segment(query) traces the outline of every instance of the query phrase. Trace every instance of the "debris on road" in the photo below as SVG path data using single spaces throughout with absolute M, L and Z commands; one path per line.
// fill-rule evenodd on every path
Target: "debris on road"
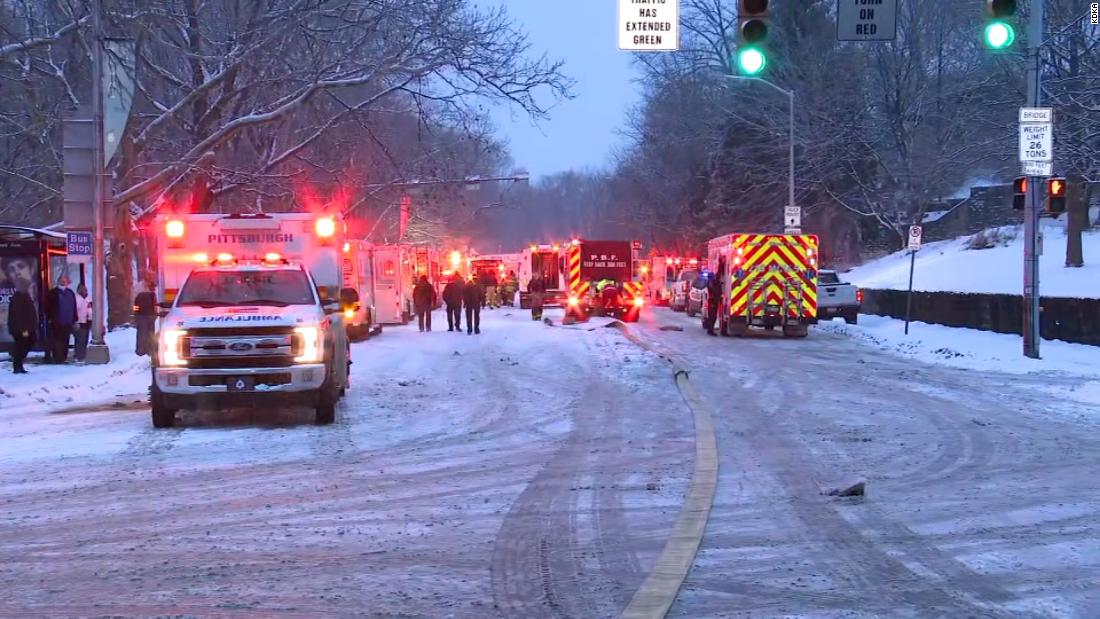
M 674 325 L 667 325 L 660 327 L 660 331 L 671 331 L 682 332 L 684 331 L 683 327 Z
M 831 489 L 826 493 L 828 496 L 845 497 L 860 497 L 865 496 L 865 488 L 866 480 L 860 479 Z

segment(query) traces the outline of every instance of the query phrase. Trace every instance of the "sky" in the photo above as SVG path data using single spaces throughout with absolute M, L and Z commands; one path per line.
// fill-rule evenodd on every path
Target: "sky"
M 617 49 L 617 1 L 610 0 L 481 0 L 480 5 L 503 4 L 518 26 L 528 34 L 532 54 L 546 53 L 550 59 L 559 59 L 565 62 L 563 73 L 577 81 L 573 89 L 574 99 L 560 103 L 550 111 L 550 117 L 534 125 L 526 114 L 513 108 L 496 108 L 492 116 L 498 135 L 507 140 L 516 167 L 525 169 L 535 178 L 571 169 L 604 168 L 610 163 L 610 156 L 615 146 L 624 142 L 619 134 L 627 113 L 638 101 L 638 88 L 632 81 L 635 74 L 631 66 L 630 54 Z

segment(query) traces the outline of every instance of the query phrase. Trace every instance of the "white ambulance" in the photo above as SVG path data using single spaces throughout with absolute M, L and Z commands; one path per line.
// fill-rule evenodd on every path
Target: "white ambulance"
M 344 308 L 344 320 L 347 327 L 349 339 L 353 341 L 360 341 L 381 333 L 382 328 L 378 321 L 375 286 L 374 249 L 370 243 L 359 240 L 349 240 L 344 242 L 342 249 L 342 268 L 344 295 L 358 301 L 358 308 L 352 307 Z M 356 295 L 351 295 L 348 289 L 356 291 Z
M 163 301 L 173 301 L 186 277 L 197 266 L 204 266 L 225 257 L 237 260 L 259 260 L 271 252 L 293 264 L 300 264 L 309 270 L 317 287 L 319 298 L 339 300 L 343 311 L 361 312 L 358 286 L 344 286 L 342 250 L 345 239 L 345 225 L 340 215 L 301 213 L 250 214 L 159 214 L 154 223 L 158 232 L 158 251 L 157 286 L 158 298 Z
M 237 405 L 268 409 L 297 405 L 313 407 L 317 424 L 331 424 L 335 418 L 335 406 L 349 385 L 350 349 L 338 302 L 319 296 L 320 285 L 302 264 L 292 264 L 273 251 L 258 259 L 239 259 L 224 253 L 210 262 L 192 267 L 179 285 L 173 300 L 165 302 L 153 360 L 150 393 L 152 424 L 158 428 L 173 427 L 177 410 L 200 408 L 217 410 Z
M 527 286 L 536 274 L 542 277 L 546 289 L 543 302 L 544 306 L 560 306 L 564 307 L 568 296 L 567 291 L 564 258 L 561 244 L 536 244 L 525 249 L 518 273 L 520 288 L 520 306 L 524 309 L 530 309 L 530 293 Z

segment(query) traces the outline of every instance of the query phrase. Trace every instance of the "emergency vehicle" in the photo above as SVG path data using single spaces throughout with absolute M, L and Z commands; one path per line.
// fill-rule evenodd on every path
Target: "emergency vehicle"
M 634 249 L 631 241 L 601 241 L 577 239 L 571 242 L 566 251 L 566 267 L 568 283 L 567 315 L 583 320 L 592 314 L 616 316 L 628 322 L 637 321 L 645 302 L 642 282 L 635 281 Z M 600 288 L 600 282 L 611 282 L 606 287 Z
M 542 306 L 565 305 L 567 297 L 567 292 L 564 273 L 565 269 L 562 246 L 558 244 L 544 245 L 535 244 L 523 250 L 519 271 L 517 273 L 520 284 L 520 307 L 524 309 L 530 309 L 530 293 L 527 286 L 536 274 L 541 274 L 546 289 Z
M 358 308 L 352 306 L 344 309 L 344 321 L 348 331 L 348 337 L 353 341 L 360 341 L 381 333 L 382 327 L 377 321 L 373 250 L 370 243 L 359 240 L 344 241 L 342 252 L 342 273 L 344 290 L 355 290 L 357 295 L 346 294 L 344 301 L 353 299 L 358 302 Z
M 273 251 L 258 258 L 237 258 L 226 253 L 194 266 L 175 288 L 173 300 L 160 304 L 169 311 L 162 313 L 157 350 L 152 360 L 151 411 L 153 425 L 158 428 L 172 427 L 179 409 L 301 405 L 313 407 L 317 424 L 333 423 L 336 403 L 349 385 L 350 348 L 338 301 L 322 297 L 319 291 L 324 287 L 303 264 L 293 264 Z M 297 230 L 266 234 L 297 235 Z
M 708 261 L 714 276 L 719 278 L 722 289 L 718 312 L 719 330 L 724 335 L 744 336 L 751 325 L 772 329 L 780 327 L 786 337 L 806 337 L 808 326 L 817 322 L 817 295 L 818 239 L 816 235 L 757 234 L 732 233 L 713 239 L 708 244 Z
M 695 258 L 672 256 L 652 256 L 644 265 L 646 289 L 646 296 L 650 303 L 660 306 L 671 306 L 676 288 L 682 288 L 679 279 L 680 274 L 684 269 L 698 268 L 699 260 Z
M 443 262 L 439 251 L 434 248 L 404 244 L 374 245 L 372 249 L 375 311 L 377 315 L 376 320 L 381 325 L 407 324 L 414 314 L 413 303 L 413 290 L 421 275 L 426 275 L 440 297 L 445 278 Z
M 220 258 L 237 259 L 260 259 L 269 254 L 276 254 L 290 263 L 302 265 L 309 270 L 322 299 L 338 299 L 345 305 L 344 309 L 360 310 L 357 289 L 344 286 L 341 251 L 344 241 L 344 223 L 338 215 L 301 213 L 245 214 L 159 214 L 155 220 L 159 266 L 157 270 L 157 293 L 161 301 L 172 301 L 192 269 Z

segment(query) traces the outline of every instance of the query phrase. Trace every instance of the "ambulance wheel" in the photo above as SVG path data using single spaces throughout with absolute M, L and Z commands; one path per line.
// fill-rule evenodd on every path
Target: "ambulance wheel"
M 164 395 L 159 390 L 156 385 L 155 378 L 155 369 L 154 372 L 153 381 L 150 388 L 151 417 L 154 428 L 170 428 L 174 426 L 175 420 L 175 414 L 179 409 L 167 406 Z
M 335 420 L 335 409 L 337 401 L 339 398 L 339 389 L 334 386 L 333 368 L 326 368 L 326 379 L 321 388 L 315 410 L 315 423 L 318 425 L 327 425 L 332 424 Z
M 156 392 L 154 392 L 151 398 L 151 417 L 154 428 L 172 428 L 175 423 L 175 416 L 177 409 L 166 406 L 163 400 L 163 396 Z

